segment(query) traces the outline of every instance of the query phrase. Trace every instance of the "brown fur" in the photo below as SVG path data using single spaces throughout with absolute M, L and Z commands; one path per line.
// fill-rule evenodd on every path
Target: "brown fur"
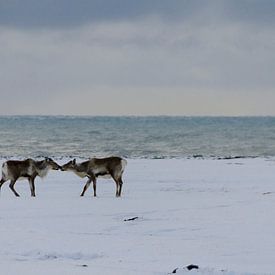
M 0 181 L 0 189 L 6 181 L 10 180 L 9 186 L 12 191 L 16 196 L 20 196 L 19 195 L 14 188 L 16 181 L 20 178 L 27 178 L 29 182 L 31 192 L 31 196 L 35 197 L 35 188 L 34 181 L 37 176 L 43 177 L 47 175 L 47 172 L 51 169 L 57 170 L 61 167 L 51 159 L 47 158 L 41 161 L 36 161 L 32 159 L 27 159 L 22 161 L 16 160 L 10 160 L 3 163 L 2 168 L 2 178 Z
M 83 189 L 81 196 L 83 196 L 90 185 L 93 181 L 94 196 L 96 196 L 96 182 L 98 177 L 107 176 L 113 178 L 116 184 L 116 196 L 119 197 L 121 196 L 122 186 L 123 185 L 122 176 L 125 167 L 127 163 L 126 160 L 119 157 L 110 157 L 106 158 L 93 158 L 87 161 L 80 163 L 76 163 L 75 159 L 70 161 L 62 166 L 60 170 L 67 171 L 71 171 L 81 177 L 88 177 L 88 180 Z

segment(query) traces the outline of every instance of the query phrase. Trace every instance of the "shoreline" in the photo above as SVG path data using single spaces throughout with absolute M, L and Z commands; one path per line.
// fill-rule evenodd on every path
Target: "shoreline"
M 89 157 L 92 158 L 101 158 L 113 156 L 118 156 L 124 158 L 128 160 L 233 160 L 258 159 L 275 160 L 275 156 L 244 156 L 240 155 L 226 156 L 205 156 L 201 155 L 185 156 L 180 157 L 176 156 L 165 156 L 145 157 L 147 156 L 141 157 L 129 157 L 117 154 L 99 154 Z M 67 160 L 75 158 L 79 160 L 85 160 L 90 159 L 86 157 L 76 155 L 62 156 L 48 155 L 26 156 L 21 156 L 17 155 L 19 156 L 0 156 L 0 161 L 3 160 L 14 159 L 18 159 L 18 160 L 30 158 L 37 159 L 42 159 L 47 157 L 50 158 L 57 160 Z

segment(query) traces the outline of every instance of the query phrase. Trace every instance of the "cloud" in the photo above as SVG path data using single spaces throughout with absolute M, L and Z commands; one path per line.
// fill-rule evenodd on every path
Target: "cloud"
M 187 16 L 193 13 L 193 11 L 198 5 L 191 1 L 181 0 L 174 0 L 172 5 L 170 1 L 158 0 L 141 0 L 137 1 L 119 0 L 81 0 L 77 1 L 73 0 L 42 0 L 38 1 L 34 0 L 26 0 L 24 1 L 16 0 L 10 1 L 0 1 L 0 24 L 9 26 L 25 28 L 68 28 L 96 22 L 111 21 L 130 20 L 153 15 L 160 15 L 172 19 L 181 16 Z
M 248 22 L 252 23 L 274 25 L 275 20 L 274 16 L 275 8 L 275 2 L 270 0 L 233 0 L 229 1 L 225 0 L 175 0 L 171 1 L 163 0 L 141 0 L 137 1 L 121 0 L 110 0 L 106 1 L 102 0 L 39 0 L 41 1 L 33 0 L 12 0 L 8 1 L 0 0 L 0 25 L 18 28 L 67 28 L 99 22 L 109 22 L 125 20 L 135 20 L 152 16 L 158 16 L 167 21 L 184 21 L 193 18 L 199 21 L 211 22 L 228 21 Z
M 0 81 L 2 86 L 0 108 L 2 114 L 10 113 L 77 114 L 197 114 L 258 114 L 268 110 L 268 115 L 272 112 L 271 108 L 266 109 L 262 105 L 270 103 L 275 82 L 272 73 L 275 68 L 274 55 L 275 37 L 274 28 L 266 25 L 266 21 L 258 14 L 253 22 L 252 9 L 249 5 L 248 16 L 242 19 L 245 10 L 235 11 L 246 2 L 212 1 L 206 5 L 204 1 L 186 1 L 175 1 L 174 5 L 167 6 L 169 1 L 159 1 L 158 8 L 154 9 L 154 1 L 141 1 L 136 9 L 126 4 L 113 16 L 107 16 L 115 2 L 110 1 L 106 11 L 100 9 L 96 17 L 88 16 L 82 21 L 79 17 L 84 4 L 88 10 L 103 2 L 80 1 L 74 15 L 74 19 L 55 18 L 46 13 L 41 19 L 42 24 L 37 25 L 34 19 L 26 19 L 28 11 L 23 10 L 21 16 L 27 20 L 25 25 L 13 19 L 11 25 L 8 20 L 0 16 L 0 56 L 1 64 Z M 70 14 L 78 1 L 61 1 L 54 1 L 57 13 L 63 14 L 63 8 Z M 39 4 L 31 1 L 25 5 L 37 11 L 48 5 L 53 9 L 49 1 L 43 1 Z M 10 6 L 4 5 L 6 10 L 18 11 L 22 2 L 10 1 Z M 252 1 L 252 6 L 259 6 L 258 1 Z M 262 14 L 268 8 L 260 8 Z M 43 19 L 53 20 L 49 24 Z M 179 13 L 184 6 L 184 14 Z
M 188 87 L 193 85 L 202 86 L 220 87 L 226 84 L 234 87 L 234 82 L 242 86 L 254 86 L 258 83 L 253 76 L 257 75 L 262 81 L 259 85 L 274 85 L 269 73 L 273 65 L 269 57 L 274 57 L 273 48 L 275 42 L 273 30 L 262 31 L 245 25 L 240 25 L 198 26 L 191 24 L 166 24 L 157 18 L 146 18 L 148 20 L 93 24 L 70 30 L 30 30 L 26 31 L 16 30 L 2 30 L 0 40 L 1 44 L 1 59 L 6 67 L 7 78 L 13 76 L 12 72 L 17 73 L 17 77 L 30 81 L 40 81 L 45 78 L 45 84 L 50 85 L 72 86 L 87 82 L 87 86 L 100 85 L 124 85 L 145 86 L 156 85 L 173 86 L 184 85 Z

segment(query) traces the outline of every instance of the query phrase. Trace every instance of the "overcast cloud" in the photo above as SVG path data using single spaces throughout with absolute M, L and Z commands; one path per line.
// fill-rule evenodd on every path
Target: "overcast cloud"
M 132 115 L 275 115 L 275 109 L 272 104 L 275 100 L 275 80 L 274 76 L 275 66 L 275 1 L 186 1 L 182 0 L 176 1 L 133 1 L 111 0 L 107 1 L 39 0 L 18 0 L 0 1 L 0 77 L 1 89 L 0 114 Z

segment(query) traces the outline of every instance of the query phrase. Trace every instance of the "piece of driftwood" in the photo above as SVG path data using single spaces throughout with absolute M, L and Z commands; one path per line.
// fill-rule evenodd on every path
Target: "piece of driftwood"
M 137 217 L 132 217 L 134 218 L 124 219 L 124 221 L 133 221 L 139 218 Z

